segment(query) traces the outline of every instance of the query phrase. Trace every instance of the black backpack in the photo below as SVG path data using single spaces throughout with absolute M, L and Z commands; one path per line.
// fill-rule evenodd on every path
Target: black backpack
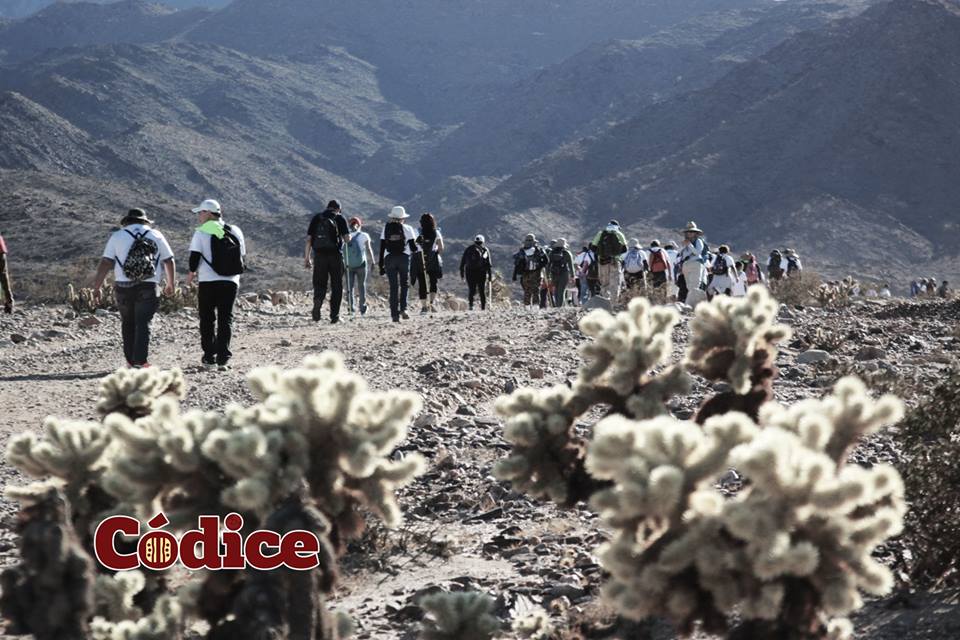
M 556 277 L 568 269 L 568 263 L 566 251 L 562 249 L 553 249 L 549 255 L 549 269 L 552 276 Z
M 800 267 L 796 256 L 792 255 L 788 255 L 787 260 L 787 273 L 795 273 L 800 271 Z
M 626 251 L 626 247 L 620 240 L 616 232 L 610 231 L 604 231 L 601 235 L 599 242 L 598 249 L 599 259 L 601 263 L 605 264 L 618 257 Z
M 715 259 L 712 266 L 711 273 L 716 276 L 724 276 L 728 274 L 729 266 L 726 260 L 726 254 L 718 254 Z
M 134 239 L 129 251 L 121 267 L 125 277 L 133 282 L 142 282 L 153 278 L 156 274 L 156 268 L 159 261 L 159 248 L 154 240 L 148 237 L 149 228 L 137 234 L 125 229 L 124 231 Z
M 220 276 L 235 276 L 244 273 L 245 267 L 240 241 L 228 225 L 224 225 L 224 235 L 221 239 L 211 234 L 211 252 L 212 260 L 208 261 L 209 266 Z
M 384 232 L 384 242 L 387 253 L 394 255 L 404 254 L 405 245 L 405 236 L 403 226 L 400 222 L 389 222 L 385 225 Z
M 319 214 L 321 217 L 318 223 L 312 241 L 313 250 L 318 252 L 321 251 L 327 252 L 332 251 L 338 251 L 340 247 L 339 238 L 339 232 L 335 220 L 333 216 L 327 216 L 326 212 Z
M 473 245 L 466 250 L 464 264 L 465 270 L 474 273 L 486 270 L 486 254 L 487 250 L 476 245 Z

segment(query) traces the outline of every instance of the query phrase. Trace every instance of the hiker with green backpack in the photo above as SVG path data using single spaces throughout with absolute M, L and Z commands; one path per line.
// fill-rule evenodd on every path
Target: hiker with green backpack
M 591 246 L 597 257 L 600 294 L 615 304 L 619 298 L 620 290 L 622 257 L 627 251 L 627 241 L 617 220 L 611 220 L 607 226 L 595 235 Z
M 358 217 L 351 217 L 348 223 L 350 230 L 349 240 L 344 244 L 344 256 L 347 272 L 347 298 L 349 314 L 355 313 L 354 298 L 354 290 L 356 286 L 358 297 L 358 309 L 361 316 L 365 315 L 367 310 L 366 295 L 366 284 L 368 272 L 368 265 L 376 265 L 376 257 L 373 252 L 371 239 L 368 233 L 362 231 L 362 220 Z
M 152 227 L 154 223 L 141 208 L 130 209 L 120 222 L 120 229 L 113 232 L 108 240 L 94 278 L 93 289 L 94 300 L 98 305 L 102 297 L 102 288 L 107 275 L 113 270 L 115 299 L 121 320 L 121 331 L 124 355 L 128 366 L 134 368 L 149 368 L 148 357 L 151 321 L 159 306 L 161 273 L 161 264 L 165 281 L 164 293 L 169 296 L 175 292 L 175 262 L 171 248 L 162 233 Z

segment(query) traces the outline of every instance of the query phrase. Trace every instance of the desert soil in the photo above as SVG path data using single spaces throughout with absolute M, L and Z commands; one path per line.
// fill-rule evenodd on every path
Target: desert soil
M 576 347 L 586 339 L 577 329 L 578 310 L 553 310 L 534 314 L 506 307 L 482 313 L 443 311 L 393 325 L 379 304 L 364 318 L 349 317 L 340 325 L 310 323 L 306 300 L 299 296 L 295 304 L 279 307 L 246 301 L 237 311 L 232 372 L 211 372 L 201 369 L 195 311 L 189 310 L 155 318 L 150 360 L 155 367 L 182 367 L 189 383 L 185 406 L 215 409 L 228 402 L 251 403 L 244 376 L 252 368 L 268 364 L 295 367 L 305 355 L 331 349 L 343 352 L 347 366 L 365 376 L 373 388 L 405 388 L 422 394 L 425 407 L 400 450 L 420 450 L 430 461 L 429 472 L 400 494 L 406 524 L 392 532 L 373 524 L 341 560 L 342 579 L 332 605 L 349 613 L 358 624 L 357 638 L 386 640 L 416 637 L 422 614 L 416 603 L 421 595 L 438 590 L 483 590 L 497 598 L 497 613 L 505 620 L 537 604 L 546 607 L 561 628 L 583 624 L 585 637 L 609 637 L 602 629 L 612 626 L 597 598 L 603 575 L 592 552 L 606 535 L 586 505 L 567 511 L 522 496 L 491 476 L 492 465 L 509 451 L 492 405 L 498 396 L 517 387 L 561 384 L 574 378 L 579 362 Z M 919 392 L 940 378 L 960 352 L 956 304 L 861 303 L 842 311 L 784 308 L 781 319 L 794 327 L 795 336 L 780 353 L 781 380 L 776 384 L 778 401 L 820 396 L 843 371 L 858 370 L 880 387 L 895 384 Z M 45 415 L 95 420 L 94 400 L 99 379 L 124 363 L 119 346 L 119 320 L 114 312 L 78 316 L 65 306 L 28 306 L 0 319 L 0 447 L 15 433 L 41 429 Z M 857 622 L 859 638 L 937 639 L 960 637 L 960 606 L 950 593 L 913 593 L 905 586 L 894 596 L 870 603 Z M 861 463 L 900 462 L 895 427 L 864 443 L 853 455 Z M 16 562 L 15 504 L 0 500 L 0 563 Z M 681 418 L 690 414 L 710 388 L 699 381 L 691 395 L 675 400 L 670 409 Z M 652 623 L 620 631 L 622 638 L 672 638 L 664 624 Z M 901 574 L 910 555 L 895 540 L 879 552 Z M 818 364 L 798 364 L 797 355 L 821 343 L 829 345 L 829 358 Z M 677 358 L 681 357 L 690 316 L 686 314 L 675 335 Z M 25 480 L 5 463 L 0 468 L 5 486 Z M 585 415 L 578 427 L 587 432 L 598 415 Z

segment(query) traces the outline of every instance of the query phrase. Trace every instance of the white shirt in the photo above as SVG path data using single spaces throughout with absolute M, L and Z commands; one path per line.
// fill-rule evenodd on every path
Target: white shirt
M 134 242 L 134 237 L 130 234 L 140 234 L 146 232 L 144 237 L 153 240 L 158 246 L 158 259 L 153 277 L 142 282 L 159 283 L 161 272 L 161 264 L 167 260 L 174 257 L 171 249 L 167 241 L 161 232 L 146 225 L 138 224 L 130 224 L 113 233 L 108 240 L 103 252 L 104 258 L 114 261 L 114 276 L 115 282 L 122 283 L 132 282 L 124 275 L 122 266 Z
M 195 231 L 189 248 L 191 252 L 197 251 L 203 256 L 197 270 L 197 280 L 202 283 L 206 282 L 223 281 L 232 282 L 239 285 L 240 281 L 240 275 L 228 276 L 222 276 L 216 273 L 209 264 L 212 260 L 211 235 L 200 231 Z M 245 240 L 241 229 L 237 226 L 228 224 L 230 231 L 237 239 L 240 245 L 241 255 L 246 255 Z
M 417 236 L 414 230 L 409 224 L 401 223 L 404 235 L 404 248 L 403 253 L 406 255 L 411 255 L 409 241 L 415 241 Z M 385 232 L 386 230 L 386 224 L 381 232 L 381 242 L 386 240 Z M 384 255 L 392 255 L 388 248 Z M 396 221 L 392 220 L 387 223 L 390 224 Z

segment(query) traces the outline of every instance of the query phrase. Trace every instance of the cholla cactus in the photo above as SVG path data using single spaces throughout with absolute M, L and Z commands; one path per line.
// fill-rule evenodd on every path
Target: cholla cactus
M 108 309 L 115 306 L 115 296 L 111 287 L 105 290 L 98 304 L 91 288 L 84 288 L 76 289 L 72 284 L 68 284 L 66 296 L 68 304 L 78 313 L 93 313 L 99 309 Z
M 363 527 L 359 507 L 367 507 L 393 527 L 401 521 L 394 491 L 423 470 L 424 462 L 418 454 L 392 461 L 390 452 L 406 436 L 407 424 L 420 407 L 419 397 L 405 392 L 370 392 L 362 379 L 346 370 L 339 356 L 328 354 L 307 359 L 303 367 L 290 371 L 267 367 L 250 373 L 250 386 L 260 402 L 250 407 L 230 406 L 223 413 L 192 411 L 181 413 L 178 401 L 185 391 L 180 371 L 121 370 L 102 381 L 97 409 L 105 415 L 103 425 L 49 419 L 43 437 L 24 435 L 11 439 L 8 460 L 33 476 L 53 475 L 54 479 L 7 492 L 28 504 L 45 505 L 54 497 L 66 496 L 76 529 L 85 536 L 78 552 L 89 560 L 94 519 L 118 513 L 149 519 L 162 507 L 172 532 L 197 525 L 197 516 L 240 511 L 251 528 L 267 527 L 281 534 L 298 529 L 313 532 L 322 542 L 316 571 L 223 571 L 200 574 L 176 600 L 164 596 L 163 573 L 151 572 L 147 577 L 101 578 L 96 587 L 85 583 L 83 593 L 96 595 L 98 617 L 93 626 L 94 638 L 107 640 L 174 640 L 181 637 L 187 616 L 200 616 L 210 624 L 210 640 L 284 636 L 332 640 L 346 636 L 349 625 L 344 617 L 325 610 L 323 596 L 332 590 L 336 580 L 336 547 Z M 4 601 L 13 602 L 23 588 L 13 579 Z M 24 540 L 24 559 L 37 552 L 39 540 Z M 90 606 L 79 609 L 78 625 L 85 633 Z M 44 627 L 31 620 L 23 628 L 42 635 Z M 29 601 L 31 616 L 44 600 Z M 61 556 L 52 554 L 52 561 L 58 571 Z
M 439 593 L 423 598 L 421 605 L 433 618 L 425 624 L 420 637 L 424 640 L 491 640 L 501 627 L 499 620 L 491 614 L 494 601 L 486 594 L 474 592 L 458 592 L 456 593 Z
M 613 417 L 599 423 L 587 457 L 587 469 L 597 478 L 613 480 L 614 486 L 595 495 L 593 503 L 609 526 L 618 531 L 613 541 L 600 549 L 601 561 L 613 576 L 604 593 L 623 614 L 638 620 L 653 614 L 666 614 L 684 631 L 699 619 L 714 631 L 726 630 L 727 617 L 736 612 L 770 637 L 824 638 L 832 617 L 847 615 L 861 605 L 859 590 L 882 595 L 893 585 L 889 571 L 869 556 L 876 545 L 900 530 L 904 508 L 902 481 L 894 468 L 881 465 L 868 469 L 844 466 L 844 454 L 858 437 L 898 420 L 903 408 L 892 396 L 873 401 L 856 379 L 843 379 L 829 398 L 804 402 L 787 409 L 770 403 L 760 411 L 761 428 L 743 414 L 733 413 L 709 418 L 702 429 L 666 417 L 637 423 Z M 729 466 L 742 470 L 752 481 L 746 489 L 726 502 L 711 487 L 713 478 Z M 792 628 L 796 636 L 777 635 Z M 847 628 L 842 621 L 829 628 Z
M 555 630 L 546 611 L 539 607 L 527 615 L 516 619 L 511 626 L 513 631 L 517 636 L 526 640 L 549 640 L 554 637 Z
M 185 393 L 185 386 L 182 371 L 177 369 L 167 371 L 155 369 L 121 369 L 101 380 L 96 408 L 99 413 L 104 416 L 113 413 L 120 413 L 133 417 L 141 417 L 150 413 L 156 400 L 167 395 L 181 401 Z

